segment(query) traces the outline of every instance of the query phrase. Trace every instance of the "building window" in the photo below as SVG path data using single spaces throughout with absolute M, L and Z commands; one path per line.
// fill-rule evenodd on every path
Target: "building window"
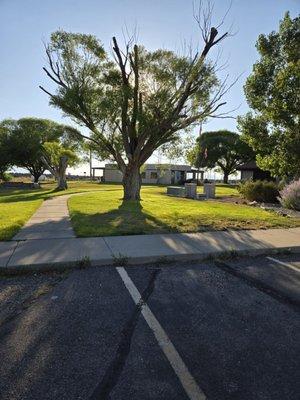
M 151 172 L 150 175 L 150 179 L 157 179 L 158 177 L 158 176 L 157 172 Z
M 144 179 L 146 178 L 146 173 L 144 172 L 141 173 L 141 178 Z

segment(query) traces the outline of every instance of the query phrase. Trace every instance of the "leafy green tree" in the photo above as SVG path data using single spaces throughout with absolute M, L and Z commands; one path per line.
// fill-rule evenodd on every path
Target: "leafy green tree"
M 199 144 L 197 139 L 196 142 L 188 151 L 187 149 L 186 158 L 187 162 L 193 167 L 197 168 L 201 168 L 200 155 L 201 151 L 200 150 Z
M 8 168 L 12 166 L 10 156 L 8 150 L 7 152 L 8 134 L 8 130 L 0 126 L 0 180 L 5 180 L 5 174 Z
M 278 32 L 273 32 L 268 35 L 260 35 L 256 44 L 260 57 L 253 67 L 253 71 L 247 80 L 244 89 L 248 104 L 253 111 L 238 119 L 239 128 L 245 140 L 257 152 L 257 163 L 262 169 L 270 171 L 273 176 L 286 177 L 300 176 L 300 56 L 300 16 L 292 19 L 287 12 L 280 23 Z
M 242 141 L 239 134 L 225 130 L 221 130 L 219 131 L 205 132 L 197 139 L 197 143 L 190 153 L 189 157 L 191 164 L 198 168 L 204 167 L 207 168 L 219 168 L 222 172 L 224 176 L 223 181 L 227 184 L 229 175 L 235 173 L 238 167 L 246 162 L 254 159 L 254 155 L 253 151 L 246 143 Z
M 216 116 L 220 107 L 225 104 L 221 99 L 226 89 L 224 83 L 220 84 L 216 76 L 214 64 L 207 60 L 210 50 L 227 36 L 227 32 L 220 36 L 217 29 L 210 26 L 210 15 L 206 15 L 205 20 L 201 27 L 202 37 L 204 41 L 203 49 L 191 56 L 180 56 L 169 50 L 148 51 L 131 40 L 121 50 L 115 36 L 112 41 L 113 58 L 106 52 L 100 41 L 91 35 L 69 33 L 62 31 L 53 33 L 46 51 L 48 59 L 48 67 L 43 69 L 47 75 L 57 86 L 56 93 L 51 93 L 43 87 L 40 88 L 50 96 L 50 104 L 59 108 L 79 124 L 87 127 L 92 134 L 83 136 L 93 142 L 101 154 L 105 153 L 113 157 L 123 174 L 124 199 L 140 200 L 140 189 L 141 183 L 140 168 L 159 147 L 176 139 L 179 132 L 186 130 L 211 116 Z
M 192 135 L 188 135 L 185 137 L 179 137 L 175 140 L 164 145 L 159 149 L 162 155 L 168 159 L 169 164 L 179 162 L 188 162 L 188 155 L 190 151 L 195 145 L 195 137 Z
M 36 118 L 22 118 L 18 120 L 6 119 L 1 122 L 0 126 L 8 132 L 6 143 L 6 151 L 9 156 L 11 165 L 15 165 L 27 169 L 34 178 L 34 182 L 38 182 L 40 177 L 46 169 L 44 162 L 42 161 L 43 147 L 43 143 L 51 141 L 59 141 L 65 145 L 71 146 L 75 146 L 78 139 L 74 139 L 76 135 L 79 137 L 79 132 L 75 129 L 69 126 L 57 123 L 51 120 Z
M 43 153 L 41 158 L 44 163 L 45 167 L 54 175 L 57 181 L 57 190 L 63 190 L 67 189 L 66 170 L 68 166 L 75 166 L 79 162 L 79 158 L 75 152 L 69 148 L 64 147 L 63 145 L 58 142 L 45 142 L 43 145 Z

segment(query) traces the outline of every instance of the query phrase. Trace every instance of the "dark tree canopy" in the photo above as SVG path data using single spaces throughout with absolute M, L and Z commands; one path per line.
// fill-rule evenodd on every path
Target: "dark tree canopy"
M 46 73 L 57 86 L 56 92 L 52 93 L 42 88 L 50 97 L 50 104 L 57 107 L 79 124 L 87 127 L 91 133 L 89 137 L 100 154 L 111 156 L 117 163 L 123 174 L 124 199 L 140 199 L 140 168 L 159 147 L 178 138 L 178 133 L 189 128 L 210 116 L 217 116 L 220 108 L 224 103 L 220 100 L 226 90 L 225 83 L 220 84 L 215 73 L 215 66 L 206 59 L 211 49 L 227 36 L 227 32 L 220 36 L 217 29 L 209 26 L 208 18 L 202 33 L 204 42 L 202 51 L 190 56 L 181 56 L 169 50 L 148 51 L 143 47 L 133 43 L 131 38 L 123 49 L 118 44 L 117 39 L 113 37 L 113 55 L 108 54 L 99 40 L 91 35 L 69 33 L 62 31 L 53 33 L 46 51 L 48 58 L 48 67 L 44 69 Z
M 60 124 L 50 120 L 37 118 L 22 118 L 18 120 L 9 119 L 1 121 L 0 127 L 7 132 L 7 137 L 5 146 L 5 150 L 10 161 L 10 164 L 27 169 L 33 176 L 36 183 L 46 168 L 45 164 L 42 159 L 43 144 L 46 142 L 58 141 L 68 146 L 74 146 L 78 139 L 75 140 L 75 135 L 79 136 L 79 132 L 75 129 L 69 126 Z
M 260 35 L 256 44 L 260 57 L 253 67 L 253 71 L 247 80 L 244 89 L 248 104 L 253 111 L 238 119 L 239 128 L 248 144 L 257 152 L 257 163 L 262 169 L 270 171 L 273 176 L 292 177 L 300 175 L 300 55 L 300 16 L 292 20 L 288 12 L 280 23 L 278 32 L 273 32 L 268 35 Z
M 246 143 L 242 141 L 239 134 L 225 130 L 219 130 L 221 131 L 203 132 L 197 140 L 196 147 L 190 152 L 190 160 L 192 164 L 198 168 L 220 168 L 224 175 L 224 183 L 228 183 L 228 178 L 230 174 L 236 172 L 237 168 L 244 163 L 254 159 L 254 155 L 253 151 Z

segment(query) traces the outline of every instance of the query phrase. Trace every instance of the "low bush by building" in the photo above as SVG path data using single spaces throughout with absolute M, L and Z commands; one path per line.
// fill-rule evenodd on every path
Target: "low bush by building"
M 0 181 L 7 182 L 11 181 L 13 178 L 13 177 L 10 173 L 6 172 L 2 173 L 0 177 Z
M 240 194 L 246 199 L 250 201 L 254 201 L 268 203 L 274 203 L 278 202 L 279 190 L 278 186 L 275 182 L 269 181 L 251 181 L 251 180 L 240 184 L 238 188 Z
M 292 209 L 300 211 L 300 178 L 299 180 L 291 182 L 291 183 L 285 186 L 283 190 L 280 191 L 280 201 L 283 206 L 289 209 Z

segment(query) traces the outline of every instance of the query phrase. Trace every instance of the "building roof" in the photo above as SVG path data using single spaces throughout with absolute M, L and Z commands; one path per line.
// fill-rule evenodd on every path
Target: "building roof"
M 165 164 L 145 164 L 145 169 L 148 170 L 154 170 L 163 169 L 179 171 L 192 171 L 192 170 L 191 166 L 187 165 L 166 164 Z M 114 169 L 112 170 L 118 169 L 118 168 L 117 164 L 105 164 L 105 169 Z
M 167 163 L 163 164 L 145 164 L 145 169 L 148 170 L 152 170 L 163 169 L 179 171 L 191 171 L 191 166 L 187 165 L 165 164 Z
M 248 162 L 244 164 L 243 164 L 236 169 L 240 171 L 242 171 L 243 169 L 243 171 L 247 170 L 249 171 L 258 170 L 260 169 L 257 165 L 255 161 L 250 161 Z

